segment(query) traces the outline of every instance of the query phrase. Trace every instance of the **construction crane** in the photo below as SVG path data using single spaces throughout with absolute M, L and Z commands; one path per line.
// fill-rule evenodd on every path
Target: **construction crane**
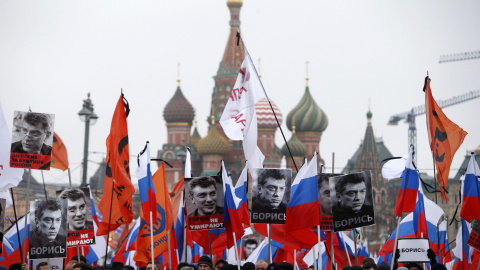
M 415 121 L 416 116 L 420 115 L 425 114 L 425 105 L 420 105 L 414 107 L 409 111 L 391 116 L 388 125 L 398 125 L 398 122 L 405 119 L 405 123 L 409 123 L 408 136 L 408 146 L 413 145 L 415 150 L 417 147 L 417 131 Z M 451 98 L 443 100 L 437 100 L 437 103 L 440 108 L 448 107 L 453 105 L 471 100 L 480 97 L 480 90 L 475 90 L 461 95 L 455 96 Z M 414 162 L 416 163 L 416 155 L 414 155 Z
M 440 56 L 439 63 L 453 62 L 458 61 L 475 59 L 480 58 L 480 51 L 470 51 L 472 52 L 455 53 L 457 54 L 442 55 Z

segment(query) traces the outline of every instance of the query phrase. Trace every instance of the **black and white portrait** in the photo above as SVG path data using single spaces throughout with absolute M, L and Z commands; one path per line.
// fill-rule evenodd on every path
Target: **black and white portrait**
M 10 165 L 11 167 L 35 169 L 49 170 L 51 158 L 54 127 L 54 114 L 15 111 L 12 133 L 11 156 Z
M 75 188 L 73 189 L 66 189 L 62 191 L 57 191 L 57 195 L 58 199 L 63 199 L 67 201 L 67 219 L 68 235 L 67 239 L 69 247 L 90 244 L 95 244 L 94 230 L 91 201 L 89 196 L 90 192 L 89 188 Z
M 267 223 L 284 224 L 285 222 L 287 204 L 290 200 L 291 182 L 292 175 L 290 169 L 265 169 L 252 169 L 251 173 L 252 177 L 252 210 L 251 221 L 254 223 Z
M 372 194 L 371 176 L 370 171 L 366 171 L 357 173 L 334 177 L 329 178 L 331 199 L 332 205 L 332 210 L 334 227 L 334 231 L 343 231 L 349 229 L 371 225 L 375 223 L 374 218 L 374 214 Z
M 254 238 L 248 238 L 250 239 L 245 239 L 244 246 L 244 259 L 248 259 L 248 258 L 258 246 L 258 241 Z
M 224 199 L 223 183 L 220 177 L 216 176 L 200 176 L 202 177 L 186 178 L 185 181 L 185 200 L 189 226 L 192 225 L 199 225 L 196 227 L 190 227 L 190 229 L 212 229 L 220 227 L 223 227 Z
M 30 203 L 30 221 L 30 233 L 29 252 L 31 260 L 32 259 L 66 257 L 66 235 L 67 231 L 66 212 L 67 204 L 66 200 L 44 200 L 42 201 L 35 201 Z

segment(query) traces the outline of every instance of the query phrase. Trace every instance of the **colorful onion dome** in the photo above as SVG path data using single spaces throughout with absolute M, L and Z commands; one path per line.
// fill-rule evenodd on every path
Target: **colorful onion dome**
M 306 155 L 307 150 L 305 144 L 300 141 L 295 133 L 295 126 L 293 126 L 292 131 L 292 136 L 288 142 L 288 145 L 290 149 L 291 153 L 293 157 L 302 157 Z M 281 153 L 285 156 L 289 157 L 290 155 L 287 145 L 284 145 L 281 150 Z
M 218 154 L 222 155 L 227 153 L 230 149 L 229 143 L 218 131 L 215 124 L 215 117 L 212 117 L 212 123 L 210 126 L 207 136 L 197 142 L 197 149 L 198 153 L 203 154 Z
M 201 137 L 198 131 L 197 126 L 197 120 L 194 120 L 194 130 L 191 136 L 190 140 L 192 144 L 196 145 L 201 138 Z
M 298 132 L 323 132 L 326 128 L 328 124 L 328 119 L 326 115 L 320 107 L 316 103 L 311 95 L 307 84 L 305 92 L 299 103 L 294 108 L 287 116 L 287 127 L 291 130 L 291 126 L 296 126 Z
M 227 6 L 230 7 L 240 8 L 243 4 L 243 0 L 227 0 Z
M 265 98 L 261 100 L 255 105 L 255 108 L 257 116 L 258 127 L 261 128 L 276 128 L 278 127 L 277 122 L 270 106 L 270 105 L 266 99 Z M 276 115 L 280 125 L 281 125 L 283 120 L 283 116 L 281 112 L 275 103 L 271 100 L 270 99 L 270 103 L 271 103 Z
M 366 115 L 367 117 L 367 119 L 371 119 L 373 115 L 371 111 L 370 112 L 370 108 Z
M 187 123 L 191 124 L 195 116 L 195 112 L 193 107 L 190 102 L 186 99 L 181 90 L 179 83 L 178 84 L 176 91 L 174 95 L 167 104 L 164 110 L 163 114 L 164 118 L 167 123 Z

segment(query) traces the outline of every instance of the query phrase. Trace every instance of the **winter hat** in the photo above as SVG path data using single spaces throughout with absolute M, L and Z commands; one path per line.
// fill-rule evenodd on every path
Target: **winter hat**
M 207 256 L 202 256 L 199 260 L 197 264 L 198 265 L 202 264 L 206 264 L 206 265 L 210 266 L 211 269 L 213 269 L 213 266 L 211 258 Z

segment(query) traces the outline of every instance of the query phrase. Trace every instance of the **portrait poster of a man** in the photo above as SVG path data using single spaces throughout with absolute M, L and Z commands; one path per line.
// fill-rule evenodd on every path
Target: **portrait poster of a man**
M 341 174 L 334 174 L 322 173 L 318 175 L 318 186 L 319 208 L 320 229 L 324 231 L 332 231 L 333 229 L 332 204 L 332 200 L 331 202 L 329 179 L 331 177 L 338 176 Z
M 291 183 L 292 174 L 290 169 L 267 169 L 259 168 L 251 170 L 252 180 L 252 206 L 251 223 L 262 223 L 285 224 L 287 202 L 288 203 L 290 199 Z
M 371 174 L 370 171 L 366 171 L 329 178 L 334 228 L 334 232 L 342 231 L 354 228 L 362 227 L 375 224 L 372 194 Z
M 221 228 L 223 227 L 224 201 L 224 197 L 223 184 L 220 176 L 202 176 L 201 177 L 187 178 L 185 180 L 185 197 L 187 216 L 187 223 L 190 230 L 199 230 Z
M 67 204 L 66 200 L 43 200 L 41 201 L 35 201 L 30 203 L 30 232 L 29 249 L 30 259 L 55 258 L 66 257 L 67 253 L 66 242 L 66 234 L 67 230 L 66 213 Z
M 10 167 L 30 169 L 50 170 L 53 138 L 54 126 L 54 114 L 15 111 L 12 132 L 12 140 L 10 156 Z
M 67 201 L 67 225 L 68 229 L 67 240 L 67 247 L 73 247 L 94 244 L 95 242 L 95 233 L 93 223 L 92 211 L 89 187 L 85 188 L 80 188 L 66 189 L 62 191 L 57 191 L 57 198 L 62 199 Z

